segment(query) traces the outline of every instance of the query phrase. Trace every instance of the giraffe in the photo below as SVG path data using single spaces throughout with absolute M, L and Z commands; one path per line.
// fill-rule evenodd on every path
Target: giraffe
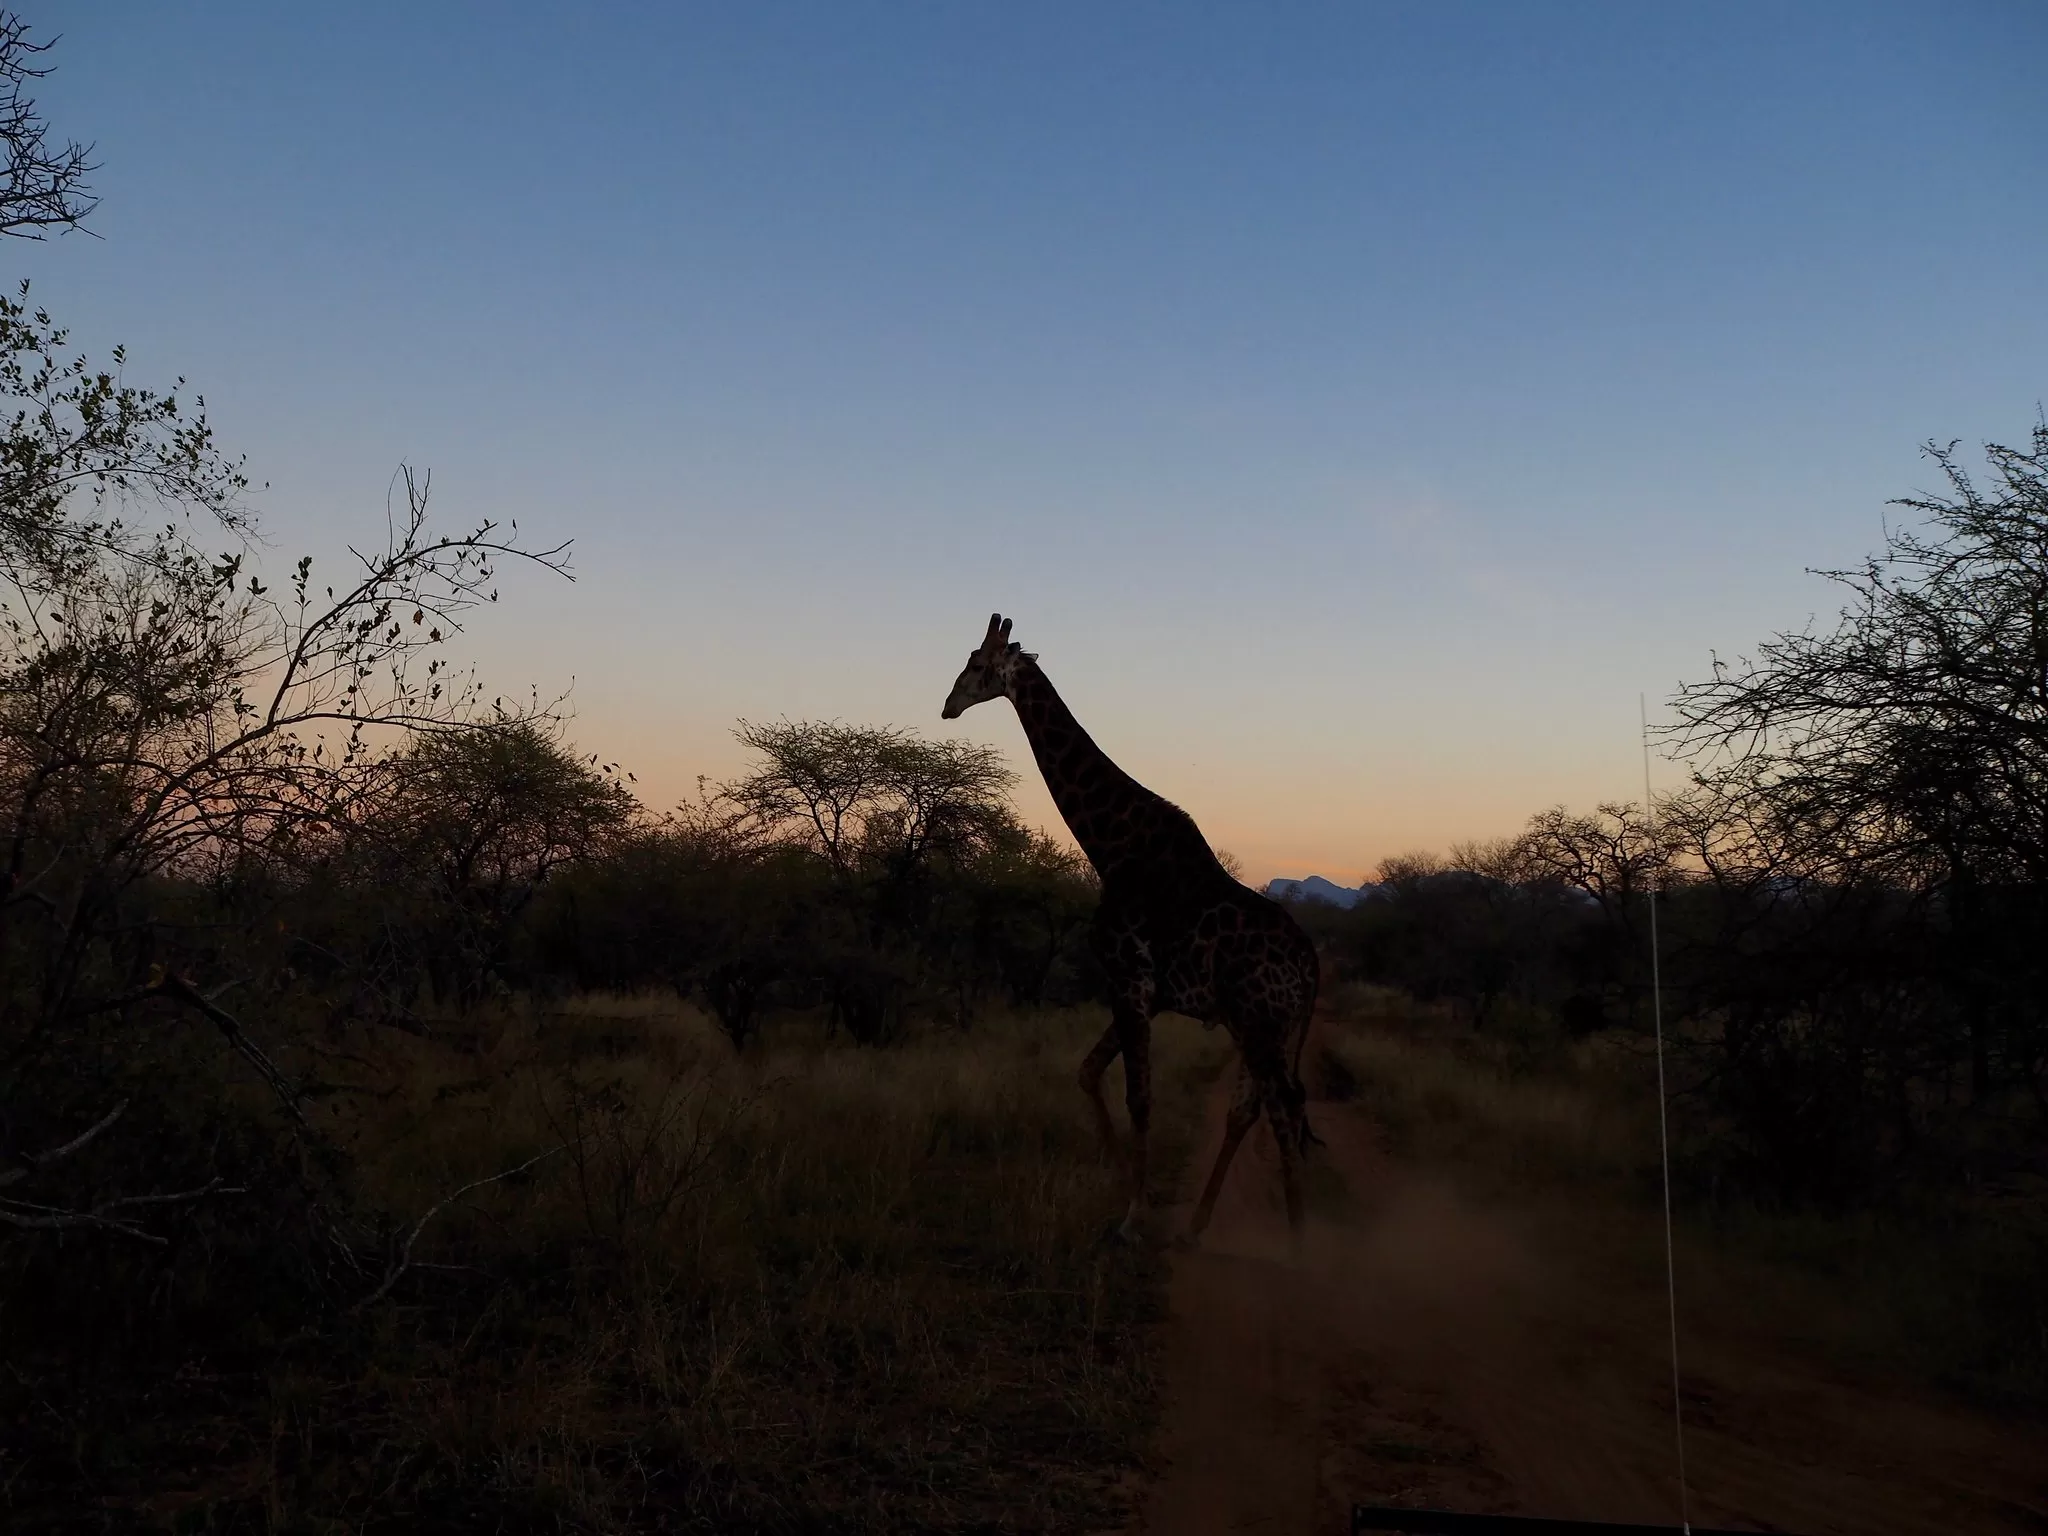
M 1239 1144 L 1263 1111 L 1276 1133 L 1289 1227 L 1298 1245 L 1303 1217 L 1297 1162 L 1313 1142 L 1298 1067 L 1320 980 L 1314 944 L 1282 906 L 1227 875 L 1189 814 L 1133 780 L 1102 751 L 1068 709 L 1034 657 L 1009 640 L 1012 623 L 997 614 L 948 695 L 941 717 L 953 720 L 978 703 L 1006 696 L 1014 705 L 1053 800 L 1101 879 L 1102 894 L 1092 936 L 1110 987 L 1112 1022 L 1078 1071 L 1106 1151 L 1117 1157 L 1117 1136 L 1101 1086 L 1109 1066 L 1121 1054 L 1132 1135 L 1127 1164 L 1130 1202 L 1119 1235 L 1133 1239 L 1145 1192 L 1150 1106 L 1150 1021 L 1158 1012 L 1173 1011 L 1229 1030 L 1240 1062 L 1224 1137 L 1183 1241 L 1199 1242 Z

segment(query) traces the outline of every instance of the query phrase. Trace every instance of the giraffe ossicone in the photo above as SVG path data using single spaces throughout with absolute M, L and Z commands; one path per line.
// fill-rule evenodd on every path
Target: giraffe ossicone
M 1237 1048 L 1241 1066 L 1221 1145 L 1191 1221 L 1188 1237 L 1197 1240 L 1207 1224 L 1237 1147 L 1263 1112 L 1275 1132 L 1288 1220 L 1297 1240 L 1303 1224 L 1298 1161 L 1313 1141 L 1298 1066 L 1318 990 L 1319 968 L 1313 944 L 1282 905 L 1234 880 L 1223 868 L 1190 816 L 1119 769 L 1082 728 L 1031 655 L 1010 639 L 1011 621 L 993 613 L 981 644 L 971 653 L 941 711 L 946 720 L 1000 696 L 1012 701 L 1048 789 L 1073 835 L 1101 878 L 1102 894 L 1092 936 L 1109 985 L 1112 1022 L 1078 1073 L 1105 1146 L 1114 1157 L 1118 1138 L 1101 1087 L 1109 1066 L 1122 1055 L 1132 1132 L 1128 1160 L 1130 1203 L 1122 1230 L 1132 1237 L 1145 1195 L 1150 1107 L 1150 1022 L 1158 1012 L 1172 1011 L 1227 1028 Z

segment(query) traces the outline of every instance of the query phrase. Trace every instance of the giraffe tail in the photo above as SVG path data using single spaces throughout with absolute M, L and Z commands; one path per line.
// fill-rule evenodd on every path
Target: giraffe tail
M 1310 1151 L 1326 1145 L 1314 1130 L 1306 1110 L 1306 1092 L 1301 1070 L 1301 1065 L 1313 1020 L 1313 1005 L 1319 989 L 1319 976 L 1312 975 L 1308 1006 L 1302 1010 L 1300 1021 L 1293 1032 L 1292 1057 L 1288 1065 L 1291 1098 L 1295 1109 L 1294 1119 L 1299 1128 L 1298 1154 L 1306 1158 Z
M 1327 1144 L 1315 1131 L 1305 1111 L 1300 1118 L 1300 1143 L 1299 1152 L 1301 1156 L 1305 1157 L 1315 1150 L 1324 1148 Z
M 1292 1075 L 1289 1087 L 1289 1094 L 1294 1112 L 1291 1118 L 1297 1130 L 1297 1154 L 1305 1158 L 1314 1150 L 1322 1148 L 1327 1145 L 1314 1129 L 1306 1109 L 1306 1092 L 1298 1071 Z

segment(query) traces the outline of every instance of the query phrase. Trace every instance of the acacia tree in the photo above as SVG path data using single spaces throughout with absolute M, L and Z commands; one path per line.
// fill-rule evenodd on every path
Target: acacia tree
M 1536 814 L 1513 843 L 1512 864 L 1522 879 L 1548 881 L 1574 888 L 1595 902 L 1610 921 L 1632 934 L 1645 894 L 1667 882 L 1674 872 L 1676 833 L 1667 816 L 1650 816 L 1639 803 L 1602 803 L 1593 813 L 1575 813 L 1560 805 Z
M 1889 530 L 1885 551 L 1854 570 L 1823 572 L 1850 595 L 1833 629 L 1782 634 L 1676 695 L 1675 745 L 1693 760 L 1699 783 L 1747 826 L 1766 829 L 1765 843 L 1788 875 L 1837 887 L 1863 883 L 1918 896 L 1947 935 L 1945 978 L 1964 1015 L 1973 1087 L 1981 1099 L 2004 1073 L 2016 1073 L 2041 1094 L 2048 1061 L 2048 983 L 2040 940 L 2048 898 L 2048 422 L 2022 448 L 1986 445 L 1990 480 L 1981 486 L 1957 459 L 1953 443 L 1926 449 L 1948 482 L 1948 493 L 1895 502 L 1925 517 L 1923 525 Z
M 638 806 L 616 766 L 572 752 L 546 717 L 490 718 L 468 729 L 422 731 L 391 760 L 387 785 L 351 828 L 368 844 L 370 866 L 389 874 L 393 895 L 410 891 L 424 902 L 413 943 L 439 994 L 474 1003 L 488 983 L 504 974 L 512 925 L 559 866 L 592 853 L 604 838 L 626 827 Z
M 1770 798 L 1783 825 L 1802 830 L 1808 857 L 1828 866 L 1879 863 L 1903 876 L 2048 881 L 2048 425 L 2041 425 L 2025 449 L 1986 445 L 1992 484 L 1981 488 L 1956 458 L 1953 444 L 1926 449 L 1949 483 L 1950 494 L 1894 502 L 1926 516 L 1926 526 L 1890 529 L 1885 551 L 1856 569 L 1820 573 L 1847 590 L 1849 599 L 1832 630 L 1778 634 L 1750 658 L 1715 663 L 1711 678 L 1677 694 L 1677 743 L 1715 783 Z
M 961 856 L 982 842 L 1007 808 L 1007 796 L 1017 779 L 994 748 L 960 741 L 925 741 L 904 728 L 784 721 L 766 725 L 742 721 L 735 736 L 762 757 L 760 765 L 721 791 L 769 835 L 808 846 L 840 877 L 853 877 L 866 868 L 902 879 L 942 855 Z
M 964 863 L 986 848 L 1011 822 L 1006 799 L 1016 777 L 993 748 L 956 741 L 925 741 L 906 729 L 811 722 L 742 723 L 735 734 L 761 756 L 760 765 L 720 791 L 768 840 L 806 849 L 830 874 L 831 901 L 817 932 L 817 952 L 835 1021 L 864 1043 L 884 1039 L 902 1015 L 902 994 L 924 957 L 936 869 Z

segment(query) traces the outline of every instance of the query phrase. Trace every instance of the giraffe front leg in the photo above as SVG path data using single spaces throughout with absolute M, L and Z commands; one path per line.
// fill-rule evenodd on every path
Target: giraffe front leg
M 1122 1046 L 1118 1027 L 1113 1023 L 1085 1058 L 1077 1075 L 1077 1082 L 1089 1099 L 1105 1156 L 1115 1161 L 1122 1161 L 1122 1155 L 1114 1125 L 1102 1089 L 1103 1079 L 1109 1067 L 1121 1052 Z
M 1111 1025 L 1083 1063 L 1079 1079 L 1091 1102 L 1105 1147 L 1115 1153 L 1116 1135 L 1100 1085 L 1110 1063 L 1121 1056 L 1124 1063 L 1127 1105 L 1132 1121 L 1132 1140 L 1125 1157 L 1130 1183 L 1130 1200 L 1124 1220 L 1113 1232 L 1127 1240 L 1135 1235 L 1146 1182 L 1150 1108 L 1149 1025 L 1155 993 L 1150 949 L 1137 914 L 1105 904 L 1097 913 L 1092 939 L 1110 985 Z
M 1120 1234 L 1127 1242 L 1137 1239 L 1139 1220 L 1144 1204 L 1148 1167 L 1148 1137 L 1151 1100 L 1149 1045 L 1149 1021 L 1140 1013 L 1119 1018 L 1117 1024 L 1125 1070 L 1126 1101 L 1132 1132 L 1129 1164 L 1130 1198 Z

